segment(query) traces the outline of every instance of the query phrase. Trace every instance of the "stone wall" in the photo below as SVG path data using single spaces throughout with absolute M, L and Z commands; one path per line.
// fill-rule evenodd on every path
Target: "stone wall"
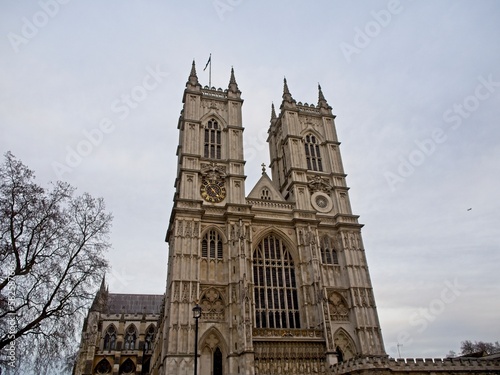
M 385 374 L 400 375 L 447 374 L 454 374 L 452 375 L 471 373 L 479 375 L 486 374 L 500 374 L 500 359 L 493 360 L 464 358 L 448 358 L 444 359 L 422 358 L 414 358 L 398 359 L 378 357 L 367 357 L 365 358 L 357 358 L 335 365 L 330 368 L 330 374 L 357 374 L 362 375 L 375 374 L 380 375 Z

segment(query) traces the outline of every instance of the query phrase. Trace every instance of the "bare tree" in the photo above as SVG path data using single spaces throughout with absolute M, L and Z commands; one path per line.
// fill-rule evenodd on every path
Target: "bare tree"
M 75 197 L 75 189 L 66 183 L 60 182 L 52 184 L 50 189 L 45 189 L 36 184 L 34 173 L 8 152 L 5 156 L 4 164 L 0 166 L 0 335 L 1 364 L 6 372 L 21 373 L 23 368 L 30 368 L 41 374 L 55 372 L 54 363 L 59 363 L 74 352 L 76 340 L 82 320 L 80 316 L 87 308 L 93 297 L 100 280 L 108 266 L 103 254 L 109 247 L 108 236 L 113 216 L 106 212 L 103 198 L 95 199 L 86 193 Z
M 468 355 L 482 352 L 485 354 L 492 354 L 500 351 L 500 344 L 498 341 L 494 343 L 479 341 L 473 342 L 469 340 L 464 340 L 466 341 L 461 342 L 461 355 Z

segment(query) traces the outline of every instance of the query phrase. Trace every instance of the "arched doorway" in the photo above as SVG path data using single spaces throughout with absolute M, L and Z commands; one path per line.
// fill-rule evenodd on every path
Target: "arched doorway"
M 223 375 L 222 355 L 222 353 L 219 347 L 217 347 L 213 355 L 213 375 Z
M 219 346 L 213 349 L 205 346 L 201 354 L 200 361 L 200 365 L 199 369 L 200 375 L 223 375 L 224 366 L 223 365 L 223 354 Z

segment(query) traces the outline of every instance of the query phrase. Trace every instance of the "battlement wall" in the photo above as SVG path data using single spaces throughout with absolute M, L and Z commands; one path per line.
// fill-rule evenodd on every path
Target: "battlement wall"
M 331 374 L 371 374 L 375 373 L 392 374 L 405 374 L 412 373 L 416 374 L 437 373 L 442 375 L 447 374 L 469 373 L 482 374 L 500 374 L 500 360 L 488 360 L 479 358 L 475 359 L 471 358 L 409 358 L 399 359 L 379 357 L 363 357 L 349 360 L 331 367 Z

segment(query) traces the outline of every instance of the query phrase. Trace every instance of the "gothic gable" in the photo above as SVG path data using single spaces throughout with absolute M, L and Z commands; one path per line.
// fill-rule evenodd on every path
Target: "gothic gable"
M 273 181 L 269 177 L 265 171 L 249 194 L 247 198 L 252 199 L 278 201 L 286 202 L 282 196 L 274 185 Z

